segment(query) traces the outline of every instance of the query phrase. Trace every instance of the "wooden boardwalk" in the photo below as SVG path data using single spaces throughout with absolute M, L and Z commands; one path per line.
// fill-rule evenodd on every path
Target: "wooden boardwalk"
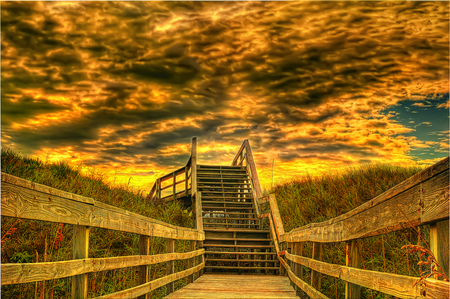
M 211 274 L 204 274 L 193 283 L 186 286 L 164 298 L 298 298 L 295 291 L 291 285 L 288 277 L 269 275 L 243 275 Z

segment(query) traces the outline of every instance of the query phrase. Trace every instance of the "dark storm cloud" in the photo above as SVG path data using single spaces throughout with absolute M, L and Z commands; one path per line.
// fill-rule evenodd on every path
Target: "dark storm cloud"
M 312 157 L 305 145 L 322 154 L 378 157 L 394 142 L 370 134 L 386 132 L 386 136 L 404 132 L 389 119 L 364 120 L 399 101 L 422 95 L 442 93 L 442 88 L 448 88 L 448 2 L 405 2 L 349 2 L 21 2 L 3 2 L 1 10 L 2 24 L 2 124 L 3 140 L 31 153 L 45 146 L 73 148 L 83 152 L 96 153 L 97 163 L 119 162 L 121 154 L 137 164 L 147 163 L 150 155 L 157 165 L 180 165 L 186 154 L 157 156 L 162 151 L 179 144 L 186 144 L 194 134 L 207 144 L 238 146 L 242 139 L 250 138 L 256 152 L 265 150 L 277 152 L 292 145 L 298 154 L 279 154 L 282 161 L 292 161 Z M 204 154 L 208 159 L 228 151 L 222 148 Z M 403 145 L 401 155 L 407 152 L 407 141 Z

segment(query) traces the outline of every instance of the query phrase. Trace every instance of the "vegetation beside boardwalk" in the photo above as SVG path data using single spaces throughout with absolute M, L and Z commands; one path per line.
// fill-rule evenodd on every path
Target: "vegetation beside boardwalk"
M 193 227 L 193 220 L 191 212 L 184 209 L 179 202 L 173 201 L 166 204 L 160 204 L 148 201 L 142 190 L 135 190 L 125 185 L 120 186 L 108 184 L 101 173 L 92 170 L 86 174 L 82 174 L 82 166 L 74 168 L 64 162 L 54 163 L 46 163 L 38 159 L 25 157 L 9 149 L 2 148 L 1 159 L 1 171 L 19 177 L 41 184 L 94 199 L 133 212 L 178 226 Z M 21 219 L 9 217 L 1 217 L 1 263 L 24 263 L 72 260 L 72 225 Z M 92 228 L 90 234 L 89 258 L 96 258 L 135 255 L 139 254 L 139 235 L 103 229 Z M 66 278 L 37 283 L 31 283 L 1 286 L 1 294 L 3 298 L 70 298 L 71 278 Z M 137 266 L 109 271 L 105 271 L 89 274 L 89 297 L 94 297 L 126 289 L 137 285 Z M 150 254 L 157 254 L 166 252 L 164 238 L 150 238 Z M 152 280 L 164 276 L 165 270 L 165 263 L 159 265 L 151 266 L 150 274 Z M 188 241 L 176 241 L 176 251 L 181 252 L 189 251 Z M 155 292 L 154 298 L 162 297 L 166 291 L 164 287 Z M 184 266 L 183 261 L 178 261 L 174 263 L 179 270 Z M 182 279 L 179 284 L 186 283 Z
M 344 172 L 332 174 L 324 174 L 319 177 L 301 177 L 275 186 L 272 191 L 276 196 L 284 227 L 286 232 L 313 222 L 319 222 L 331 219 L 349 211 L 372 199 L 422 170 L 423 169 L 415 166 L 407 167 L 401 167 L 384 164 L 369 164 L 355 168 L 349 168 Z M 412 228 L 375 237 L 364 238 L 359 249 L 363 269 L 419 277 L 421 276 L 421 270 L 417 264 L 419 260 L 418 255 L 408 255 L 401 247 L 408 244 L 418 244 L 419 236 Z M 345 265 L 345 242 L 323 244 L 324 262 Z M 344 282 L 333 277 L 322 275 L 322 284 L 321 291 L 330 298 L 344 298 L 345 286 Z M 392 296 L 368 289 L 362 288 L 362 298 L 393 298 Z M 311 257 L 312 243 L 308 242 L 304 245 L 303 256 Z M 429 226 L 424 226 L 418 229 L 429 244 Z M 302 280 L 310 282 L 310 271 L 304 267 Z

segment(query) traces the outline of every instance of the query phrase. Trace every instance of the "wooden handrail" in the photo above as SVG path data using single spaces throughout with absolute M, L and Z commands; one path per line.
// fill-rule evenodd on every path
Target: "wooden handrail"
M 174 281 L 187 276 L 193 279 L 192 275 L 200 271 L 200 276 L 204 265 L 204 249 L 194 250 L 197 243 L 205 240 L 205 233 L 201 230 L 175 226 L 158 220 L 147 217 L 85 197 L 28 181 L 2 172 L 1 177 L 1 215 L 11 217 L 69 224 L 74 225 L 73 242 L 73 260 L 59 262 L 2 264 L 1 271 L 2 279 L 0 284 L 4 285 L 31 282 L 68 277 L 72 276 L 72 298 L 87 298 L 87 273 L 136 266 L 140 267 L 138 274 L 139 286 L 116 293 L 105 296 L 107 298 L 123 298 L 123 296 L 140 296 L 156 288 L 168 284 L 172 286 Z M 140 255 L 108 258 L 88 258 L 89 244 L 89 231 L 91 227 L 96 227 L 131 233 L 140 234 Z M 166 254 L 148 255 L 148 241 L 150 236 L 167 238 L 173 245 L 175 240 L 190 240 L 192 251 L 184 253 L 173 253 L 173 246 Z M 165 277 L 149 282 L 146 269 L 148 265 L 165 262 L 173 265 L 173 261 L 178 260 L 193 259 L 200 258 L 202 262 L 196 266 L 193 261 L 189 262 L 190 268 L 180 272 L 172 274 L 174 270 L 166 272 Z
M 413 287 L 418 278 L 407 276 L 389 273 L 359 269 L 351 267 L 327 263 L 301 256 L 291 254 L 286 251 L 284 256 L 289 260 L 307 267 L 319 272 L 330 276 L 339 278 L 345 281 L 401 298 L 421 298 L 424 288 L 421 284 L 417 284 Z M 449 284 L 446 282 L 430 278 L 423 281 L 426 285 L 426 298 L 446 298 L 445 293 L 448 297 Z M 412 288 L 404 288 L 409 285 Z
M 1 175 L 2 186 L 1 195 L 1 215 L 20 218 L 87 226 L 94 227 L 103 228 L 144 235 L 187 240 L 196 240 L 200 241 L 204 240 L 204 233 L 194 229 L 178 227 L 150 218 L 134 213 L 88 198 L 72 194 L 69 196 L 64 196 L 68 193 L 50 187 L 28 181 L 2 172 Z
M 197 154 L 197 146 L 196 137 L 192 138 L 191 154 L 185 166 L 178 169 L 162 176 L 156 179 L 149 193 L 148 198 L 152 200 L 156 198 L 161 199 L 161 191 L 165 190 L 171 187 L 174 187 L 173 183 L 167 186 L 163 187 L 161 185 L 162 182 L 172 179 L 175 180 L 176 176 L 183 174 L 185 174 L 185 179 L 176 183 L 175 186 L 182 182 L 187 182 L 189 179 L 193 178 L 192 173 L 196 174 Z M 172 198 L 176 199 L 177 192 L 176 192 L 175 187 L 172 193 Z M 196 181 L 191 180 L 191 187 L 196 187 Z M 187 188 L 188 184 L 186 183 L 185 186 L 185 191 L 186 197 L 188 193 Z M 188 173 L 189 169 L 191 169 L 191 173 L 189 176 Z M 195 191 L 190 193 L 194 196 Z
M 449 157 L 415 175 L 371 200 L 345 214 L 320 223 L 312 223 L 302 227 L 294 229 L 288 233 L 282 232 L 281 218 L 279 218 L 280 225 L 279 230 L 276 234 L 282 244 L 311 241 L 324 243 L 329 242 L 353 241 L 360 238 L 379 235 L 419 225 L 428 224 L 434 225 L 438 221 L 446 221 L 448 227 L 449 211 Z M 313 272 L 321 273 L 341 279 L 354 286 L 362 286 L 401 298 L 448 298 L 449 282 L 428 278 L 421 284 L 415 284 L 418 278 L 374 271 L 364 270 L 352 267 L 331 264 L 293 254 L 287 250 L 282 252 L 289 261 L 311 268 Z M 315 298 L 327 298 L 312 286 L 303 281 L 292 272 L 287 262 L 283 260 L 280 252 L 279 259 L 291 280 L 295 284 L 309 295 Z M 257 199 L 258 204 L 270 203 L 270 214 L 261 215 L 269 217 L 271 229 L 276 231 L 279 214 L 274 195 Z M 431 232 L 431 247 L 433 252 L 442 247 L 437 244 L 438 234 L 435 227 Z M 448 247 L 447 252 L 439 254 L 448 256 Z M 347 252 L 347 258 L 353 258 Z
M 1 265 L 1 285 L 5 285 L 21 283 L 25 283 L 62 278 L 82 274 L 116 269 L 144 265 L 151 265 L 169 261 L 190 259 L 191 258 L 204 254 L 204 248 L 199 250 L 183 253 L 171 253 L 142 256 L 144 255 L 114 257 L 106 258 L 91 258 L 54 262 L 28 263 L 9 263 Z
M 294 229 L 290 232 L 280 236 L 280 242 L 302 242 L 306 241 L 321 242 L 338 242 L 352 240 L 365 237 L 378 235 L 407 228 L 411 225 L 421 225 L 449 218 L 449 157 L 424 170 L 360 206 L 342 215 L 320 223 L 312 223 L 302 227 Z

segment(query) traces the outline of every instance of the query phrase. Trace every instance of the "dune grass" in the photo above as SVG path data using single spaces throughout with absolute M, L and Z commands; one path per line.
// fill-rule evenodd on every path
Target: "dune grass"
M 272 191 L 276 196 L 284 227 L 287 232 L 312 222 L 321 222 L 341 215 L 357 207 L 367 201 L 379 195 L 422 170 L 422 168 L 416 166 L 402 167 L 384 164 L 371 164 L 349 169 L 339 173 L 324 174 L 317 177 L 303 176 L 275 186 Z M 407 255 L 401 247 L 408 244 L 418 244 L 419 236 L 412 228 L 375 237 L 364 238 L 359 249 L 363 269 L 420 277 L 422 272 L 418 265 L 419 259 L 418 255 Z M 345 242 L 323 244 L 324 262 L 345 265 Z M 330 298 L 344 298 L 345 286 L 344 282 L 333 277 L 322 275 L 322 292 Z M 372 299 L 379 298 L 393 298 L 393 297 L 373 290 L 362 288 L 362 298 Z M 306 242 L 304 250 L 304 256 L 311 257 L 312 243 Z M 429 241 L 429 226 L 421 226 L 421 234 Z M 310 283 L 310 270 L 304 267 L 304 280 Z
M 134 190 L 131 186 L 107 184 L 102 173 L 91 170 L 86 174 L 81 174 L 83 166 L 73 167 L 64 162 L 54 163 L 46 163 L 38 159 L 25 157 L 7 148 L 2 148 L 1 159 L 1 171 L 19 177 L 65 191 L 85 196 L 133 212 L 178 226 L 193 227 L 193 220 L 191 210 L 185 210 L 179 202 L 173 201 L 166 204 L 160 204 L 148 201 L 142 190 Z M 22 263 L 59 261 L 72 259 L 72 225 L 20 219 L 9 217 L 2 217 L 1 222 L 2 243 L 1 248 L 1 263 Z M 96 228 L 92 228 L 90 232 L 90 240 L 89 257 L 95 258 L 134 255 L 138 254 L 139 235 Z M 2 286 L 1 291 L 2 298 L 70 298 L 71 288 L 71 278 L 66 278 L 37 283 L 31 283 Z M 105 271 L 89 274 L 89 297 L 94 297 L 126 289 L 137 285 L 137 267 L 132 267 L 111 271 Z M 151 254 L 157 254 L 166 252 L 164 238 L 151 238 L 150 247 Z M 164 276 L 165 264 L 159 264 L 151 267 L 150 274 L 152 280 Z M 188 241 L 176 241 L 175 248 L 177 252 L 189 251 Z M 161 298 L 165 293 L 164 287 L 154 292 L 154 298 Z M 184 262 L 176 262 L 177 271 L 185 268 Z M 180 280 L 178 284 L 182 285 L 186 281 Z

